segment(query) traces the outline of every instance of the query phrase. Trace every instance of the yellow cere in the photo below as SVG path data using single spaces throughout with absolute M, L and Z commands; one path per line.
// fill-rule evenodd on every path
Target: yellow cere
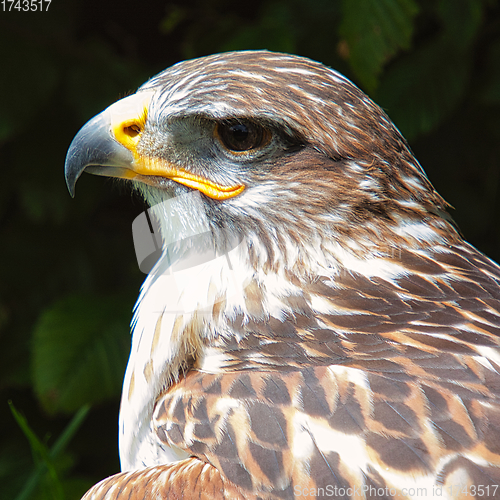
M 137 147 L 147 119 L 148 109 L 153 93 L 149 92 L 141 92 L 118 101 L 107 109 L 110 114 L 111 130 L 115 139 L 132 153 L 135 161 L 127 178 L 133 178 L 137 175 L 148 176 L 158 176 L 171 179 L 190 188 L 196 189 L 212 199 L 223 200 L 233 197 L 239 194 L 245 189 L 245 185 L 224 186 L 213 182 L 205 178 L 195 175 L 165 161 L 140 156 L 137 152 Z
M 154 92 L 140 92 L 120 100 L 107 109 L 110 114 L 110 118 L 112 133 L 116 140 L 130 151 L 136 158 L 136 148 L 139 141 L 147 119 L 149 105 Z

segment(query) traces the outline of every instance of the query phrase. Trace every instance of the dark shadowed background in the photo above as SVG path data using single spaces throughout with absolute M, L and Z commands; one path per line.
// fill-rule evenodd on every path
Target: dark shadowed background
M 234 49 L 266 49 L 296 53 L 316 59 L 344 73 L 380 104 L 403 132 L 437 190 L 455 209 L 450 211 L 468 240 L 498 262 L 500 255 L 500 8 L 496 0 L 283 0 L 236 2 L 228 0 L 156 0 L 152 1 L 68 0 L 3 0 L 0 7 L 0 499 L 77 499 L 93 482 L 118 471 L 117 424 L 121 383 L 130 344 L 129 321 L 143 276 L 136 263 L 131 232 L 132 221 L 145 207 L 121 182 L 86 175 L 78 182 L 76 199 L 71 199 L 64 184 L 63 169 L 65 154 L 72 137 L 87 120 L 161 70 L 179 60 Z

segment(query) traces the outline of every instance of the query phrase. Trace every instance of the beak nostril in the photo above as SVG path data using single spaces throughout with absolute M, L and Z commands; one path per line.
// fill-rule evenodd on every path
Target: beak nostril
M 134 124 L 123 127 L 123 133 L 128 136 L 132 138 L 134 138 L 141 133 L 141 128 L 138 124 Z
M 110 127 L 110 131 L 114 139 L 128 149 L 134 154 L 136 154 L 136 149 L 141 140 L 142 136 L 145 131 L 146 127 L 148 108 L 152 93 L 140 93 L 128 97 L 110 106 L 106 111 L 106 115 L 109 119 Z

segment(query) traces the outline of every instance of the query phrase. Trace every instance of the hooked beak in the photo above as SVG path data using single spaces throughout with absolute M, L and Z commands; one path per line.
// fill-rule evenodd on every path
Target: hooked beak
M 67 154 L 65 164 L 65 176 L 70 195 L 74 196 L 76 182 L 84 171 L 97 175 L 147 182 L 153 177 L 167 178 L 191 188 L 196 189 L 213 199 L 222 200 L 236 196 L 245 189 L 245 185 L 224 186 L 190 172 L 185 169 L 163 159 L 146 156 L 137 150 L 147 119 L 150 102 L 155 92 L 147 91 L 140 91 L 115 103 L 85 124 L 72 141 Z

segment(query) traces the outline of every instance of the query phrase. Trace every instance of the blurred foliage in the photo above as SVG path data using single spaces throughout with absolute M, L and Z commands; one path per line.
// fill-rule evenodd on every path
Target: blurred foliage
M 95 0 L 53 0 L 47 12 L 0 11 L 0 169 L 0 251 L 0 498 L 22 498 L 28 484 L 36 483 L 28 496 L 39 499 L 78 498 L 88 485 L 118 470 L 117 421 L 120 387 L 130 341 L 128 322 L 143 276 L 138 270 L 132 245 L 131 222 L 145 207 L 118 182 L 87 176 L 79 182 L 75 201 L 68 196 L 62 173 L 65 154 L 71 139 L 85 121 L 159 71 L 179 60 L 225 50 L 262 48 L 297 53 L 321 61 L 346 74 L 383 106 L 405 135 L 438 191 L 457 209 L 452 213 L 468 240 L 498 261 L 500 257 L 500 7 L 497 0 L 256 0 L 252 4 L 222 0 L 155 0 L 150 2 Z M 84 421 L 79 408 L 93 405 Z M 10 399 L 19 411 L 12 413 L 7 403 Z
M 414 0 L 342 0 L 342 18 L 339 28 L 339 34 L 343 39 L 346 55 L 352 68 L 360 81 L 368 91 L 373 91 L 377 87 L 378 79 L 384 64 L 402 49 L 409 49 L 414 27 L 413 19 L 420 9 Z
M 90 408 L 88 404 L 81 407 L 76 413 L 64 431 L 54 444 L 51 449 L 37 437 L 22 414 L 18 412 L 14 405 L 10 402 L 11 411 L 17 423 L 29 442 L 35 466 L 18 495 L 14 500 L 28 500 L 32 498 L 49 498 L 53 500 L 59 500 L 76 495 L 83 495 L 90 486 L 87 481 L 73 478 L 66 480 L 65 476 L 72 463 L 71 456 L 65 453 L 66 446 L 80 427 Z
M 86 404 L 94 404 L 113 397 L 120 392 L 129 349 L 128 340 L 124 333 L 128 328 L 128 317 L 130 313 L 126 298 L 118 295 L 107 296 L 81 295 L 73 294 L 58 301 L 47 308 L 42 314 L 34 329 L 32 346 L 33 382 L 36 395 L 47 411 L 71 413 Z

